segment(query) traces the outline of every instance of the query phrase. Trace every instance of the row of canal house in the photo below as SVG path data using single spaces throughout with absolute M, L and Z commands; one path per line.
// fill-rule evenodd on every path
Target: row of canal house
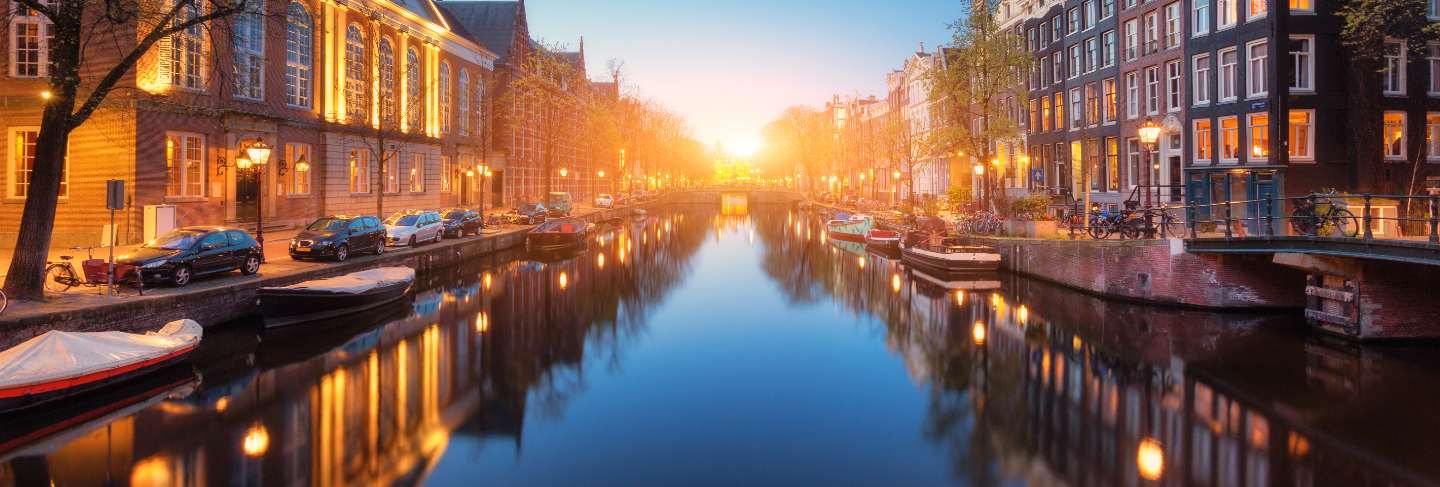
M 1383 57 L 1367 62 L 1342 44 L 1340 6 L 1332 0 L 1005 0 L 996 8 L 1003 27 L 1022 37 L 1034 60 L 1028 83 L 1024 142 L 1013 151 L 997 151 L 1016 172 L 1033 175 L 1011 189 L 1043 190 L 1062 196 L 1113 204 L 1149 192 L 1153 201 L 1203 203 L 1302 195 L 1323 189 L 1394 194 L 1426 194 L 1440 185 L 1440 44 L 1409 46 L 1397 38 L 1384 42 Z M 1153 148 L 1141 144 L 1137 129 L 1147 121 L 1164 128 Z M 1236 218 L 1261 214 L 1262 205 L 1236 205 Z M 1429 1 L 1428 18 L 1437 22 L 1437 2 Z
M 116 233 L 121 244 L 153 237 L 155 223 L 146 223 L 145 206 L 173 206 L 175 225 L 251 225 L 262 217 L 267 227 L 297 225 L 328 213 L 377 214 L 382 192 L 385 214 L 402 209 L 482 204 L 501 205 L 539 198 L 543 188 L 536 117 L 497 117 L 496 110 L 524 111 L 524 107 L 491 105 L 538 45 L 530 40 L 523 1 L 448 2 L 359 0 L 253 0 L 254 9 L 204 28 L 189 29 L 164 38 L 121 82 L 104 107 L 73 133 L 57 213 L 54 246 L 97 245 L 111 217 L 105 206 L 105 180 L 125 180 L 127 208 L 117 215 Z M 25 199 L 48 79 L 47 18 L 12 1 L 0 3 L 0 109 L 0 226 L 0 248 L 14 241 Z M 86 76 L 100 76 L 137 42 L 133 32 L 96 32 L 87 50 Z M 564 141 L 559 160 L 579 177 L 554 181 L 557 191 L 585 188 L 595 162 L 585 159 L 573 141 Z M 256 141 L 273 148 L 267 164 L 243 168 L 236 161 Z M 583 43 L 579 52 L 561 54 L 584 69 Z

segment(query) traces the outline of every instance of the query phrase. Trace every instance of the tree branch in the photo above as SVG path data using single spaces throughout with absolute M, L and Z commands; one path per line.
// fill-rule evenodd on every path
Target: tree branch
M 58 11 L 49 6 L 45 5 L 37 0 L 13 0 L 14 2 L 33 10 L 35 10 L 39 12 L 53 23 L 57 22 Z

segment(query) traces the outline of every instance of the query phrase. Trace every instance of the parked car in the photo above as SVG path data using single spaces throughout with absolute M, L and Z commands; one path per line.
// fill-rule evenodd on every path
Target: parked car
M 319 218 L 310 224 L 290 241 L 289 254 L 293 260 L 301 260 L 313 258 L 330 258 L 336 261 L 344 261 L 355 252 L 367 252 L 379 255 L 385 251 L 386 230 L 377 217 L 336 215 Z
M 478 235 L 483 226 L 479 213 L 473 210 L 462 208 L 451 208 L 442 212 L 443 226 L 443 232 L 445 236 L 458 238 L 470 234 L 474 234 Z
M 386 244 L 393 246 L 408 246 L 413 247 L 422 242 L 440 242 L 443 238 L 443 224 L 437 211 L 408 211 L 395 214 L 385 221 L 387 236 Z
M 257 274 L 263 259 L 263 250 L 259 243 L 244 230 L 215 226 L 196 226 L 179 228 L 167 233 L 116 259 L 117 264 L 129 264 L 139 268 L 143 280 L 148 283 L 165 283 L 178 287 L 188 285 L 194 277 L 238 270 L 245 275 Z
M 607 193 L 602 193 L 596 197 L 594 204 L 596 208 L 613 208 L 615 204 L 615 200 L 613 196 Z
M 513 210 L 512 221 L 517 223 L 532 224 L 541 223 L 546 220 L 547 210 L 544 204 L 536 203 L 522 203 Z
M 549 192 L 544 205 L 548 208 L 548 216 L 561 217 L 569 216 L 573 210 L 573 201 L 570 193 L 566 192 Z

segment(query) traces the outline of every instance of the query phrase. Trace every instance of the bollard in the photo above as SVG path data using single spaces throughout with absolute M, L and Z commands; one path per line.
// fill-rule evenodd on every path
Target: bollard
M 1264 223 L 1265 227 L 1263 231 L 1264 236 L 1268 237 L 1273 235 L 1273 217 L 1272 213 L 1273 197 L 1265 198 L 1265 208 Z
M 1363 220 L 1364 230 L 1363 239 L 1368 240 L 1373 239 L 1372 226 L 1372 219 L 1371 202 L 1372 196 L 1366 193 L 1363 197 L 1364 204 L 1363 208 L 1364 214 Z
M 1429 198 L 1430 208 L 1430 224 L 1429 241 L 1432 243 L 1440 243 L 1440 232 L 1436 232 L 1440 229 L 1440 215 L 1437 215 L 1437 210 L 1440 210 L 1440 196 L 1432 196 Z

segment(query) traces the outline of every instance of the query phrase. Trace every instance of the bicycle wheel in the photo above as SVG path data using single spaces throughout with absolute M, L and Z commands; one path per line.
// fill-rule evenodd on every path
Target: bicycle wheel
M 1139 239 L 1141 232 L 1140 228 L 1143 224 L 1143 221 L 1137 222 L 1133 220 L 1121 223 L 1118 227 L 1118 232 L 1122 240 L 1130 240 Z
M 1316 236 L 1319 225 L 1319 219 L 1313 213 L 1298 208 L 1291 212 L 1290 223 L 1291 227 L 1294 232 L 1300 235 L 1309 236 Z
M 1361 224 L 1357 216 L 1347 209 L 1340 208 L 1334 210 L 1329 218 L 1335 228 L 1335 232 L 1344 237 L 1355 238 L 1359 233 L 1361 228 Z
M 6 294 L 0 289 L 0 314 L 3 314 L 4 310 L 8 307 L 8 298 Z
M 50 264 L 46 269 L 43 286 L 46 291 L 57 293 L 64 292 L 77 284 L 78 280 L 70 266 L 65 264 Z
M 1175 238 L 1184 238 L 1185 234 L 1185 225 L 1177 218 L 1167 213 L 1162 214 L 1160 233 L 1162 238 L 1166 237 Z
M 1094 222 L 1087 229 L 1087 233 L 1094 239 L 1106 239 L 1110 235 L 1111 231 L 1108 225 L 1104 223 Z

